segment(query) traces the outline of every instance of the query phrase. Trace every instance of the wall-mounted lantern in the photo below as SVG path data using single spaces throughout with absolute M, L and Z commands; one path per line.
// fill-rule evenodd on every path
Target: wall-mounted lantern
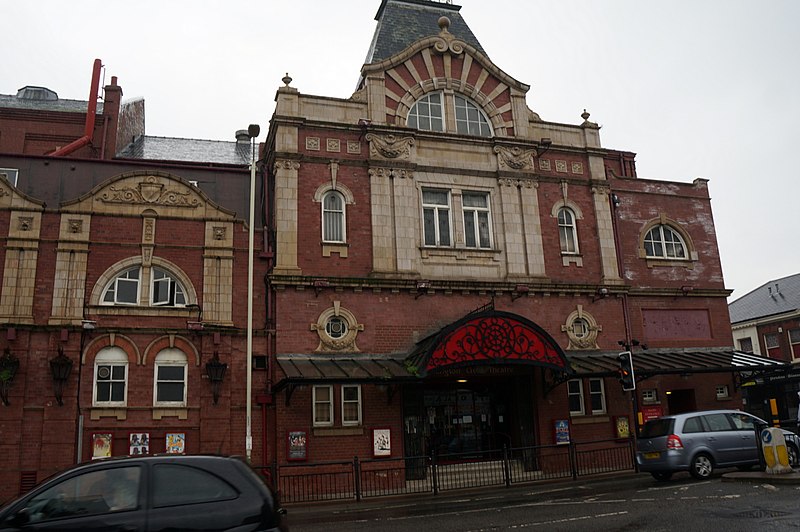
M 61 346 L 58 346 L 58 355 L 50 360 L 50 367 L 55 393 L 55 397 L 59 406 L 63 406 L 63 390 L 64 386 L 68 380 L 70 375 L 73 362 L 69 357 L 65 355 Z
M 13 382 L 14 378 L 19 367 L 19 359 L 11 353 L 10 348 L 6 347 L 1 357 L 0 355 L 0 398 L 5 406 L 9 406 L 8 394 L 10 387 Z
M 214 351 L 213 358 L 205 364 L 207 374 L 211 382 L 213 397 L 213 403 L 217 405 L 220 393 L 220 387 L 224 379 L 227 368 L 227 364 L 221 362 L 217 351 Z

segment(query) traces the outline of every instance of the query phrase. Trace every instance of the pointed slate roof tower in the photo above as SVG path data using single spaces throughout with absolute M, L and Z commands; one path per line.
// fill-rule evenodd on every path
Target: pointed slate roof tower
M 485 55 L 484 51 L 477 39 L 459 13 L 461 6 L 428 0 L 383 0 L 375 17 L 378 22 L 365 63 L 379 62 L 400 52 L 416 41 L 426 37 L 435 36 L 439 17 L 446 16 L 450 21 L 450 31 Z

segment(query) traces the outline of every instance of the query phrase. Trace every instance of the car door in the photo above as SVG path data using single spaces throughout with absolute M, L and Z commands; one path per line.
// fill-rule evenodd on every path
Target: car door
M 744 462 L 756 462 L 759 460 L 758 453 L 758 448 L 756 438 L 756 427 L 755 418 L 743 412 L 727 414 L 734 426 L 737 433 L 739 445 L 737 455 L 738 460 Z
M 704 415 L 703 420 L 706 426 L 710 430 L 706 434 L 706 443 L 717 465 L 723 465 L 738 462 L 742 447 L 739 431 L 734 430 L 733 424 L 725 413 L 718 412 Z
M 18 503 L 11 518 L 0 525 L 0 530 L 51 531 L 118 531 L 133 532 L 146 530 L 145 510 L 142 501 L 143 467 L 129 464 L 79 472 L 72 476 L 58 479 L 46 484 Z

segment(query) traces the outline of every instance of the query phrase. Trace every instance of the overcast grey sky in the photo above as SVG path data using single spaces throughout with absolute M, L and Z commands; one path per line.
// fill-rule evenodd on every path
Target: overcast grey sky
M 456 0 L 463 16 L 491 59 L 509 75 L 531 86 L 526 102 L 546 121 L 580 123 L 584 107 L 600 125 L 603 146 L 636 152 L 639 177 L 685 182 L 701 177 L 708 178 L 726 286 L 734 291 L 731 301 L 772 279 L 800 272 L 800 245 L 795 239 L 800 195 L 796 134 L 800 121 L 800 0 L 669 0 Z M 0 94 L 13 94 L 24 85 L 41 85 L 55 90 L 61 98 L 87 100 L 94 58 L 103 59 L 106 84 L 116 75 L 126 98 L 145 98 L 147 135 L 232 140 L 235 131 L 259 122 L 264 139 L 281 78 L 288 72 L 300 92 L 336 97 L 351 96 L 373 33 L 380 0 L 225 0 L 153 0 L 92 2 L 55 0 L 23 1 L 1 0 L 5 43 L 0 49 Z

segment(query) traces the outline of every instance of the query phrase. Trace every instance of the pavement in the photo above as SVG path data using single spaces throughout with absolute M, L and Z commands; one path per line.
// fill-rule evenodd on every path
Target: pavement
M 777 484 L 795 484 L 800 485 L 800 470 L 794 469 L 790 472 L 779 474 L 774 474 L 763 471 L 741 471 L 726 473 L 722 475 L 722 481 L 737 482 L 751 482 Z

